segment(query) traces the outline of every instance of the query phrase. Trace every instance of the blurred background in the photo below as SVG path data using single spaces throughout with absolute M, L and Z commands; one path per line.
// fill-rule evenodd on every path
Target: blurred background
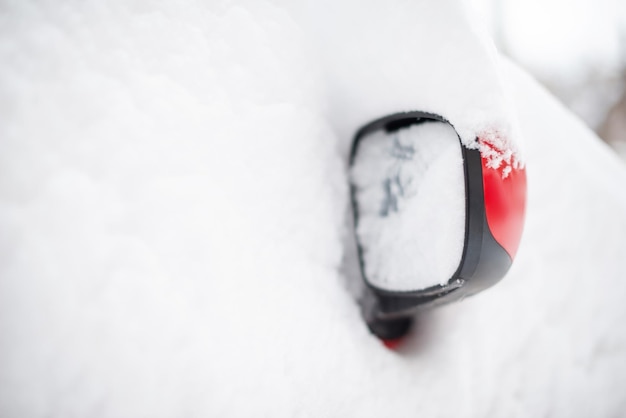
M 469 0 L 493 37 L 498 49 L 532 74 L 626 160 L 626 0 Z

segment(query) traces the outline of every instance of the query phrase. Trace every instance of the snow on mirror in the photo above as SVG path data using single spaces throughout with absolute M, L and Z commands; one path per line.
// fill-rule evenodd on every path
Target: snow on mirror
M 462 256 L 465 232 L 465 189 L 463 161 L 460 141 L 453 127 L 446 123 L 435 121 L 417 121 L 412 124 L 390 132 L 382 129 L 371 132 L 360 138 L 352 163 L 351 176 L 357 219 L 356 235 L 360 246 L 364 276 L 369 284 L 381 289 L 393 291 L 413 291 L 447 283 L 458 267 Z

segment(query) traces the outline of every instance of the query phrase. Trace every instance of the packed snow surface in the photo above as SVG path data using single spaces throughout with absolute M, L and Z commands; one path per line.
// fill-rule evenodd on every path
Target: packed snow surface
M 401 291 L 418 290 L 447 283 L 459 266 L 463 249 L 465 230 L 465 195 L 463 163 L 460 142 L 455 130 L 449 124 L 441 122 L 425 122 L 388 133 L 383 130 L 378 130 L 362 138 L 351 170 L 351 180 L 355 188 L 355 197 L 359 212 L 357 234 L 361 247 L 366 279 L 373 285 L 381 289 Z
M 107 1 L 11 0 L 0 6 L 0 357 L 0 417 L 118 417 L 295 416 L 599 417 L 620 416 L 626 408 L 626 194 L 626 168 L 599 140 L 523 73 L 499 61 L 476 37 L 457 1 L 326 1 L 312 2 L 115 0 Z M 349 240 L 348 150 L 356 128 L 389 113 L 420 108 L 450 117 L 466 142 L 483 126 L 514 126 L 508 115 L 518 114 L 524 139 L 529 189 L 526 230 L 514 265 L 506 279 L 484 293 L 425 315 L 399 352 L 390 352 L 366 330 L 352 291 L 360 281 Z
M 409 1 L 398 4 L 375 0 L 366 2 L 358 0 L 321 0 L 314 2 L 284 2 L 287 8 L 302 27 L 307 41 L 323 66 L 328 103 L 327 116 L 342 140 L 351 139 L 355 129 L 372 120 L 394 113 L 416 110 L 442 115 L 455 127 L 465 145 L 471 148 L 479 148 L 478 139 L 486 140 L 515 160 L 523 161 L 523 149 L 519 131 L 511 104 L 496 64 L 497 54 L 490 39 L 483 36 L 482 29 L 469 18 L 462 0 L 431 1 L 427 0 Z M 503 156 L 490 155 L 494 167 L 499 164 Z

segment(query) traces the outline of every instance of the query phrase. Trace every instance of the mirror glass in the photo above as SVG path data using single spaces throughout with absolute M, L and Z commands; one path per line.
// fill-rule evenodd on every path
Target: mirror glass
M 463 250 L 465 230 L 465 187 L 463 161 L 460 141 L 454 128 L 447 123 L 429 120 L 417 120 L 412 124 L 390 131 L 383 128 L 363 135 L 360 140 L 353 159 L 350 175 L 357 214 L 356 236 L 361 249 L 365 279 L 372 285 L 378 288 L 393 291 L 407 291 L 422 290 L 433 286 L 447 283 L 459 266 Z

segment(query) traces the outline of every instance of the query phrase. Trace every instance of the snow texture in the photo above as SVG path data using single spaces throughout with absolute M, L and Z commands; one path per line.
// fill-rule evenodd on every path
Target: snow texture
M 328 106 L 327 116 L 341 139 L 351 138 L 357 128 L 368 122 L 386 115 L 414 110 L 442 115 L 455 127 L 463 143 L 469 148 L 480 148 L 492 167 L 524 165 L 524 153 L 517 122 L 496 64 L 497 56 L 493 43 L 469 17 L 462 0 L 431 1 L 423 0 L 402 3 L 398 6 L 381 1 L 364 2 L 356 0 L 321 0 L 316 2 L 284 2 L 287 7 L 302 26 L 309 45 L 314 49 L 323 65 L 327 90 Z M 502 174 L 507 175 L 510 169 L 505 167 Z
M 126 0 L 97 1 L 5 0 L 0 7 L 0 380 L 0 417 L 31 417 L 382 416 L 526 417 L 618 417 L 626 408 L 626 280 L 626 168 L 597 138 L 522 72 L 500 62 L 480 45 L 463 43 L 474 30 L 457 1 L 307 2 L 234 1 L 230 2 Z M 360 125 L 387 114 L 416 108 L 449 116 L 466 142 L 484 128 L 514 133 L 513 111 L 517 113 L 525 139 L 529 189 L 527 225 L 516 263 L 505 280 L 482 294 L 425 315 L 400 351 L 392 353 L 366 331 L 352 292 L 359 280 L 349 240 L 347 157 L 353 133 Z M 512 106 L 507 104 L 499 85 L 512 92 Z
M 357 233 L 360 242 L 366 276 L 369 283 L 379 288 L 400 291 L 418 290 L 447 283 L 459 266 L 463 249 L 465 230 L 465 187 L 461 145 L 455 130 L 448 123 L 436 122 L 426 122 L 389 133 L 379 130 L 362 138 L 350 173 L 359 209 Z

